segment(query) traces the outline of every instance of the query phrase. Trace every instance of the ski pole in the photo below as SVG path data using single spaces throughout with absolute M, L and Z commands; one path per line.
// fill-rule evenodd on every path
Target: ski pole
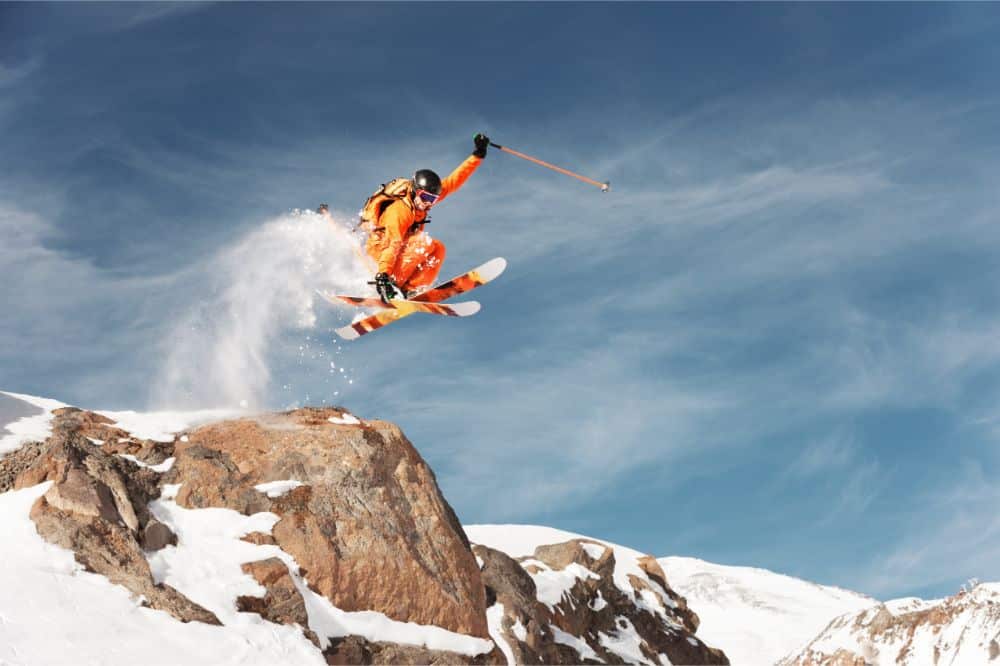
M 610 190 L 610 181 L 600 182 L 530 156 L 500 145 L 491 141 L 490 145 L 504 152 L 529 161 L 544 167 L 575 178 L 587 183 L 601 188 L 602 192 L 606 192 Z

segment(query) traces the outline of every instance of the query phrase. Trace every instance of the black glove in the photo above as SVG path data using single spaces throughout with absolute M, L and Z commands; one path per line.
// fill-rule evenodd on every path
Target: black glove
M 387 303 L 398 295 L 398 287 L 390 276 L 384 272 L 380 272 L 375 277 L 375 286 L 379 296 L 384 303 Z
M 477 157 L 481 158 L 485 158 L 488 146 L 490 145 L 490 141 L 488 137 L 481 133 L 477 133 L 474 137 L 474 141 L 475 149 L 472 154 Z

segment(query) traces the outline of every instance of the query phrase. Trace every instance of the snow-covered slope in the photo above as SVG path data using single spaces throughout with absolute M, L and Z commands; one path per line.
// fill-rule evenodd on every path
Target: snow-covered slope
M 239 628 L 213 626 L 199 622 L 180 623 L 165 612 L 142 607 L 142 601 L 101 575 L 86 572 L 70 551 L 43 541 L 28 514 L 33 503 L 49 489 L 51 481 L 33 487 L 0 494 L 0 607 L 0 663 L 5 665 L 136 664 L 162 665 L 194 663 L 268 665 L 278 663 L 323 664 L 322 658 L 297 629 L 267 623 L 257 615 L 244 614 L 245 623 Z
M 820 632 L 835 617 L 874 606 L 879 602 L 869 597 L 835 587 L 823 586 L 763 569 L 719 565 L 692 558 L 680 557 L 666 557 L 658 560 L 665 572 L 670 585 L 687 599 L 689 605 L 698 615 L 701 621 L 697 634 L 705 641 L 724 650 L 734 664 L 773 664 L 781 658 L 800 649 Z
M 270 624 L 256 615 L 245 614 L 245 623 L 236 630 L 196 622 L 182 623 L 162 611 L 143 607 L 143 601 L 103 576 L 85 571 L 70 550 L 43 541 L 29 515 L 31 505 L 51 487 L 51 481 L 28 488 L 0 493 L 0 637 L 0 665 L 100 663 L 113 664 L 139 663 L 152 664 L 205 663 L 227 664 L 324 663 L 319 654 L 297 629 Z M 58 401 L 5 392 L 6 396 L 43 409 L 42 413 L 32 414 L 0 426 L 0 454 L 12 452 L 28 441 L 40 441 L 50 436 L 54 410 L 68 406 Z M 206 413 L 143 416 L 130 412 L 124 416 L 135 429 L 165 437 L 170 423 L 178 432 L 192 423 L 206 420 Z
M 52 410 L 67 406 L 58 401 L 20 394 L 0 391 L 0 395 L 16 404 L 10 408 L 10 413 L 17 417 L 6 423 L 0 423 L 0 456 L 18 448 L 28 441 L 45 439 L 51 432 Z

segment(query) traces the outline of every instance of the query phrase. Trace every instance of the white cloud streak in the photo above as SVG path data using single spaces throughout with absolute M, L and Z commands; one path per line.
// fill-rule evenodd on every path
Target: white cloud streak
M 928 489 L 908 501 L 914 509 L 907 512 L 908 518 L 904 535 L 897 541 L 887 545 L 887 552 L 864 571 L 859 584 L 883 597 L 906 593 L 910 590 L 932 587 L 951 583 L 956 593 L 960 584 L 973 577 L 983 580 L 998 580 L 1000 569 L 1000 488 L 995 481 L 995 460 L 989 471 L 981 461 L 964 460 L 962 475 L 951 483 L 942 483 L 940 489 Z

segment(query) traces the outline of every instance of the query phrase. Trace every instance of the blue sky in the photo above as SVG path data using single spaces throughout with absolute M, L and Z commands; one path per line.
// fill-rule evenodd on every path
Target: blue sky
M 884 597 L 950 594 L 969 578 L 1000 580 L 1000 351 L 998 189 L 1000 9 L 990 4 L 182 4 L 7 4 L 0 5 L 0 258 L 5 315 L 0 326 L 0 388 L 101 408 L 143 408 L 244 397 L 261 408 L 333 401 L 365 417 L 396 421 L 425 455 L 463 522 L 540 522 L 653 552 L 764 567 Z M 363 279 L 320 221 L 288 213 L 325 201 L 347 221 L 376 184 L 424 166 L 446 172 L 468 154 L 473 132 L 614 184 L 609 194 L 494 151 L 461 192 L 435 211 L 430 231 L 448 245 L 447 276 L 499 255 L 509 259 L 508 273 L 478 294 L 484 311 L 463 322 L 417 316 L 347 346 L 330 333 L 347 315 L 307 301 L 314 278 L 340 285 Z

